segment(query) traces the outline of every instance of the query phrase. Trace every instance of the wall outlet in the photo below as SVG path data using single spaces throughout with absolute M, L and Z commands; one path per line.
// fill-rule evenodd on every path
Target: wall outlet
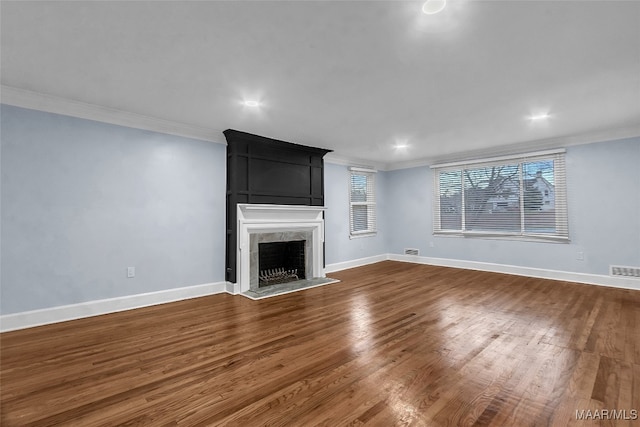
M 429 242 L 429 247 L 433 248 L 434 246 L 434 242 L 432 241 Z
M 127 267 L 127 278 L 134 278 L 135 276 L 135 267 Z
M 584 260 L 584 252 L 580 252 L 582 251 L 578 252 L 577 253 L 576 259 L 582 261 Z

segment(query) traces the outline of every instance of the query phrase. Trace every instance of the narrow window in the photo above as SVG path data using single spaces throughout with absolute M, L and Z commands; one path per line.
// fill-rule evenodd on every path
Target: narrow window
M 349 195 L 350 199 L 350 237 L 356 237 L 373 235 L 377 232 L 376 219 L 375 180 L 375 170 L 352 167 L 350 170 L 350 179 L 349 183 L 350 189 Z

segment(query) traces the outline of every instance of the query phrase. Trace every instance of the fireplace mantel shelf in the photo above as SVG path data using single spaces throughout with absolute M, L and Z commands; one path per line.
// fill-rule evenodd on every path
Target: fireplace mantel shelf
M 238 208 L 237 217 L 239 222 L 266 223 L 280 224 L 284 222 L 295 222 L 322 221 L 323 213 L 327 209 L 323 206 L 291 205 L 250 204 L 237 204 Z
M 322 206 L 292 205 L 283 205 L 261 204 L 238 204 L 239 207 L 244 210 L 262 210 L 295 211 L 323 211 L 327 209 L 326 207 Z

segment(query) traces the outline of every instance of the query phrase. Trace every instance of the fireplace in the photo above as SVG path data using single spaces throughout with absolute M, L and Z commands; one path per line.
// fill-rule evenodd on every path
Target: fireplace
M 323 253 L 324 233 L 324 224 L 323 215 L 325 208 L 320 206 L 251 204 L 239 204 L 237 209 L 238 223 L 238 247 L 237 260 L 238 281 L 234 292 L 241 293 L 276 284 L 279 280 L 288 281 L 325 278 Z
M 292 241 L 283 241 L 258 243 L 258 286 L 261 287 L 295 281 L 306 278 L 305 271 L 305 240 L 294 240 Z
M 313 232 L 306 230 L 290 230 L 286 231 L 251 233 L 249 239 L 250 244 L 249 255 L 249 289 L 254 290 L 267 286 L 300 280 L 313 278 Z M 307 272 L 312 273 L 307 276 Z
M 238 205 L 272 206 L 291 206 L 293 210 L 271 210 L 272 227 L 277 222 L 279 232 L 292 229 L 284 226 L 278 217 L 279 212 L 284 212 L 294 224 L 301 217 L 305 222 L 310 218 L 322 217 L 324 201 L 324 165 L 323 156 L 332 150 L 306 146 L 251 134 L 227 128 L 224 132 L 227 142 L 226 247 L 225 251 L 226 281 L 233 285 L 233 292 L 240 287 L 239 269 L 242 264 L 240 259 L 242 238 L 247 238 L 246 242 L 248 252 L 248 237 L 241 235 Z M 323 250 L 316 248 L 316 237 L 311 245 L 315 248 L 311 256 L 308 251 L 306 256 L 315 259 Z M 305 275 L 318 278 L 318 271 L 306 269 Z M 314 207 L 314 211 L 295 210 L 295 207 Z M 245 271 L 246 283 L 242 286 L 249 287 L 249 273 Z M 294 231 L 300 231 L 302 224 L 293 227 Z M 308 222 L 303 226 L 312 229 Z M 318 239 L 323 242 L 323 236 Z

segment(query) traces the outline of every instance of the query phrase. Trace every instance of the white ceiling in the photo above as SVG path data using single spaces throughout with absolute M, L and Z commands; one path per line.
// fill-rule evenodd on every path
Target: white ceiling
M 529 150 L 616 136 L 640 135 L 640 1 L 481 1 L 450 0 L 444 12 L 431 16 L 421 13 L 422 2 L 382 1 L 136 2 L 1 2 L 1 81 L 5 90 L 15 88 L 206 129 L 214 141 L 225 142 L 221 130 L 232 128 L 297 143 L 335 150 L 334 158 L 356 159 L 385 169 L 421 161 L 450 160 L 478 153 L 493 154 L 516 150 Z M 263 103 L 259 109 L 241 106 L 242 99 L 257 99 Z M 534 123 L 526 117 L 548 111 L 551 119 Z M 393 144 L 403 141 L 410 145 L 405 149 L 394 149 Z

